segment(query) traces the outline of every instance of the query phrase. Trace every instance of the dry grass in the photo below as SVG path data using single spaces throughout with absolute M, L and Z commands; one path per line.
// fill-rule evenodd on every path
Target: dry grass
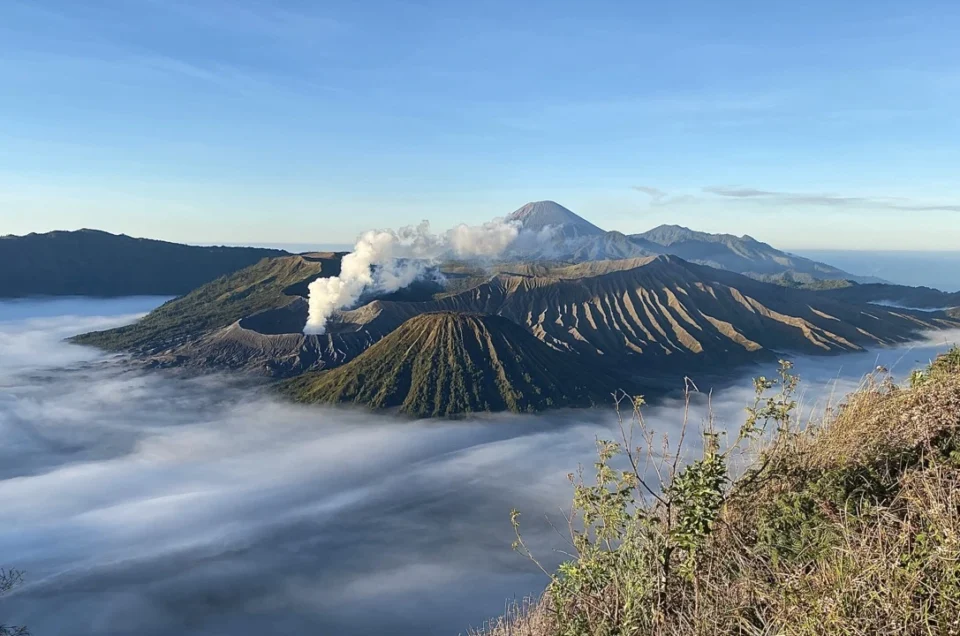
M 819 429 L 809 449 L 810 461 L 825 469 L 854 463 L 860 465 L 897 455 L 900 451 L 922 448 L 934 442 L 937 437 L 956 434 L 960 425 L 960 382 L 946 380 L 931 383 L 920 389 L 901 388 L 888 381 L 879 383 L 873 382 L 860 391 L 851 395 L 830 424 Z
M 632 496 L 622 509 L 613 494 L 631 478 L 609 468 L 598 470 L 599 485 L 578 487 L 582 523 L 577 532 L 579 555 L 556 574 L 540 602 L 519 607 L 473 636 L 783 635 L 788 636 L 896 634 L 906 636 L 960 635 L 960 351 L 953 350 L 903 388 L 886 379 L 873 378 L 822 421 L 801 431 L 794 421 L 779 417 L 790 410 L 790 391 L 767 403 L 778 416 L 776 430 L 764 429 L 764 446 L 750 470 L 723 490 L 723 506 L 713 515 L 698 496 L 677 497 L 675 483 L 703 485 L 684 468 L 661 476 L 661 497 Z M 691 535 L 681 521 L 694 513 L 703 515 L 703 535 Z
M 528 599 L 512 604 L 504 615 L 488 623 L 479 630 L 471 630 L 468 636 L 498 635 L 511 636 L 540 636 L 551 633 L 554 626 L 554 620 L 547 603 L 534 599 Z

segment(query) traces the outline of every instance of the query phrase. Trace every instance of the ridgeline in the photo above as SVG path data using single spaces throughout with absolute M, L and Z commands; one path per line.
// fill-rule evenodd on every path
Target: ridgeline
M 285 255 L 283 250 L 243 247 L 193 246 L 84 229 L 76 231 L 56 231 L 47 233 L 0 237 L 0 270 L 5 274 L 0 280 L 0 297 L 83 295 L 104 297 L 134 295 L 154 295 L 169 296 L 185 294 L 203 284 L 256 263 L 264 258 Z
M 302 402 L 355 403 L 371 408 L 386 409 L 395 408 L 406 414 L 426 417 L 451 416 L 488 411 L 532 412 L 550 408 L 583 407 L 609 403 L 613 392 L 622 384 L 593 358 L 561 353 L 544 344 L 514 322 L 497 316 L 442 312 L 425 314 L 412 318 L 349 363 L 329 371 L 305 374 L 281 385 L 284 392 Z

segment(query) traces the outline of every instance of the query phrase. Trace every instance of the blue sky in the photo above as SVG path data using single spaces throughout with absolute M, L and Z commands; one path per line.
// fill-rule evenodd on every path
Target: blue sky
M 555 199 L 604 228 L 636 233 L 665 222 L 753 236 L 786 248 L 960 249 L 960 3 L 916 1 L 704 2 L 311 2 L 232 0 L 4 0 L 0 5 L 0 234 L 90 227 L 189 242 L 350 242 L 361 230 L 430 220 L 437 229 L 506 214 L 529 200 Z

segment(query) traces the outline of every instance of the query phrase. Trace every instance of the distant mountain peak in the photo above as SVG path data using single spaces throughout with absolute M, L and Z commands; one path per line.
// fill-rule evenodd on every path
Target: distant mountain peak
M 660 245 L 667 246 L 683 241 L 695 240 L 709 242 L 743 241 L 758 242 L 751 237 L 746 235 L 740 237 L 730 234 L 714 234 L 693 230 L 687 227 L 675 224 L 663 224 L 645 232 L 634 236 L 639 237 Z
M 639 235 L 649 241 L 663 245 L 668 245 L 683 240 L 690 240 L 696 238 L 699 233 L 684 226 L 673 224 L 663 224 Z
M 693 230 L 689 227 L 677 224 L 662 224 L 650 230 L 651 232 L 660 231 L 674 231 L 685 232 L 694 234 L 701 233 Z
M 538 232 L 548 227 L 556 227 L 567 238 L 598 235 L 604 234 L 604 230 L 593 224 L 561 205 L 553 201 L 546 200 L 527 203 L 507 217 L 507 221 L 519 221 L 522 225 L 523 229 Z

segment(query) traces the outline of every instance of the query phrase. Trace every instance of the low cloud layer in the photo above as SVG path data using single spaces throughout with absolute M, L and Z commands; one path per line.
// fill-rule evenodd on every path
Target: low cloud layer
M 8 521 L 0 529 L 0 564 L 27 570 L 27 583 L 0 604 L 0 622 L 27 623 L 35 634 L 114 635 L 186 635 L 335 634 L 454 635 L 501 611 L 506 598 L 538 592 L 547 582 L 537 568 L 510 550 L 509 509 L 520 508 L 531 545 L 547 565 L 556 564 L 565 545 L 544 516 L 560 525 L 571 494 L 566 474 L 593 461 L 595 438 L 615 435 L 612 414 L 606 410 L 553 413 L 541 417 L 493 416 L 458 422 L 412 421 L 355 411 L 301 407 L 277 401 L 262 384 L 234 376 L 191 377 L 132 368 L 110 357 L 60 342 L 66 333 L 54 316 L 71 313 L 73 330 L 110 326 L 146 309 L 104 300 L 78 307 L 65 300 L 55 307 L 43 303 L 21 304 L 14 317 L 8 304 L 0 303 L 0 507 Z M 798 368 L 805 381 L 804 408 L 809 410 L 852 388 L 864 373 L 883 363 L 903 374 L 929 359 L 950 335 L 939 334 L 938 344 L 848 356 L 798 360 Z M 751 392 L 747 377 L 771 368 L 745 369 L 744 380 L 712 396 L 719 426 L 738 427 Z M 659 432 L 677 434 L 681 401 L 671 397 L 648 409 L 647 418 Z M 695 400 L 693 422 L 705 418 L 705 396 Z

